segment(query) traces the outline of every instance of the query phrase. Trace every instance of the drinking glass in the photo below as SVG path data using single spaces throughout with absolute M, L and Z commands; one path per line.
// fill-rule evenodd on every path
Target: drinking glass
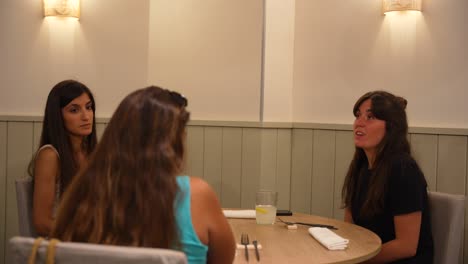
M 269 190 L 261 190 L 256 193 L 256 220 L 257 224 L 270 224 L 270 225 L 275 223 L 277 207 L 277 192 Z

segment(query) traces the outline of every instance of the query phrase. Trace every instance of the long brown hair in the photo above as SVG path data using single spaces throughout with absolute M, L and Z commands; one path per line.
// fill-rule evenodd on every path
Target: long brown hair
M 59 180 L 60 184 L 60 194 L 62 194 L 67 187 L 78 170 L 78 165 L 73 156 L 69 133 L 65 127 L 61 110 L 73 100 L 85 93 L 89 96 L 93 113 L 93 117 L 92 130 L 91 134 L 85 137 L 82 142 L 82 149 L 88 156 L 93 151 L 97 143 L 95 115 L 96 107 L 95 101 L 93 95 L 87 86 L 75 80 L 65 80 L 56 84 L 49 93 L 45 109 L 43 124 L 39 147 L 49 144 L 55 148 L 59 154 L 60 160 L 60 176 Z M 30 162 L 28 170 L 30 175 L 34 177 L 34 169 L 35 155 Z
M 371 111 L 376 118 L 386 122 L 386 129 L 384 137 L 377 147 L 376 156 L 372 169 L 367 196 L 360 211 L 360 215 L 364 217 L 370 217 L 382 211 L 384 204 L 388 179 L 391 173 L 392 165 L 396 159 L 402 156 L 406 156 L 412 159 L 410 145 L 407 138 L 408 128 L 407 116 L 405 111 L 407 102 L 404 98 L 397 96 L 385 91 L 373 91 L 365 94 L 358 99 L 353 108 L 353 114 L 356 116 L 360 106 L 365 101 L 371 99 Z M 349 167 L 342 190 L 342 194 L 344 207 L 350 207 L 356 194 L 361 192 L 362 176 L 368 165 L 367 157 L 363 149 L 356 147 L 353 159 Z
M 187 101 L 181 94 L 153 86 L 132 92 L 118 106 L 103 134 L 102 138 L 90 160 L 87 168 L 76 177 L 65 194 L 51 236 L 66 241 L 87 242 L 104 244 L 167 248 L 180 246 L 176 226 L 174 204 L 178 190 L 176 175 L 181 172 L 183 164 L 185 132 L 186 125 L 189 119 L 189 114 L 185 108 Z

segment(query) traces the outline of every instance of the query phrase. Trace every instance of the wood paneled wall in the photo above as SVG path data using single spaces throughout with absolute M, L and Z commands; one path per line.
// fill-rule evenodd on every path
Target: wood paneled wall
M 278 203 L 279 208 L 340 219 L 344 218 L 341 206 L 341 189 L 346 171 L 354 152 L 351 126 L 343 125 L 259 123 L 251 122 L 218 122 L 192 121 L 188 127 L 187 146 L 188 151 L 185 174 L 203 178 L 213 187 L 219 198 L 223 207 L 238 208 L 254 208 L 255 192 L 259 189 L 273 189 L 279 192 Z M 26 175 L 28 164 L 38 144 L 42 126 L 40 118 L 4 117 L 0 119 L 0 257 L 0 264 L 8 263 L 9 255 L 7 248 L 7 240 L 18 233 L 18 221 L 14 180 Z M 468 130 L 411 128 L 409 138 L 413 149 L 413 153 L 423 170 L 428 181 L 430 190 L 466 195 L 468 188 L 467 184 L 468 144 Z M 98 135 L 102 135 L 108 120 L 98 120 Z M 468 221 L 465 221 L 465 241 L 468 237 Z M 464 255 L 468 257 L 468 243 L 465 242 Z M 468 263 L 468 258 L 463 262 Z

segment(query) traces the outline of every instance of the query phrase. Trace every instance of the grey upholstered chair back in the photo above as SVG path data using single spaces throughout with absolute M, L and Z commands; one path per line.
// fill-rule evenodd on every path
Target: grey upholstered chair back
M 185 254 L 178 251 L 165 249 L 145 248 L 119 246 L 101 245 L 85 243 L 58 242 L 55 248 L 55 264 L 80 264 L 84 263 L 115 264 L 128 264 L 132 263 L 145 264 L 186 264 L 187 262 Z M 35 238 L 18 237 L 14 237 L 9 240 L 9 245 L 12 255 L 13 264 L 26 264 L 30 255 Z M 43 241 L 38 250 L 36 257 L 36 263 L 41 264 L 45 263 L 47 247 L 49 243 L 48 241 Z
M 26 178 L 17 179 L 15 180 L 17 201 L 18 212 L 19 230 L 20 235 L 30 237 L 36 237 L 37 235 L 34 228 L 32 220 L 33 184 L 32 177 L 24 177 Z
M 431 221 L 434 244 L 434 264 L 457 264 L 460 260 L 460 249 L 464 233 L 464 220 L 465 196 L 436 192 L 429 192 L 429 201 L 431 212 Z

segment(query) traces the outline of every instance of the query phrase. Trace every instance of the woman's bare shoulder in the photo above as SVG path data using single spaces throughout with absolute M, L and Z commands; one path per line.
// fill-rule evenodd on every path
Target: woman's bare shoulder
M 56 178 L 54 177 L 59 177 L 60 160 L 55 148 L 51 148 L 47 147 L 48 148 L 43 148 L 39 149 L 36 155 L 34 162 L 34 170 L 33 174 L 35 179 L 47 179 L 51 180 Z
M 190 177 L 190 183 L 191 195 L 192 205 L 195 207 L 201 207 L 204 211 L 211 209 L 215 211 L 220 210 L 220 205 L 219 200 L 216 193 L 210 185 L 209 183 L 202 179 L 197 177 Z
M 36 159 L 36 164 L 39 162 L 43 161 L 47 161 L 49 162 L 54 161 L 58 161 L 59 160 L 59 156 L 57 151 L 53 146 L 49 145 L 46 145 L 42 147 L 37 151 L 35 161 Z
M 216 195 L 214 191 L 210 185 L 204 180 L 198 177 L 190 176 L 190 185 L 191 193 L 194 195 L 200 195 L 207 196 Z

